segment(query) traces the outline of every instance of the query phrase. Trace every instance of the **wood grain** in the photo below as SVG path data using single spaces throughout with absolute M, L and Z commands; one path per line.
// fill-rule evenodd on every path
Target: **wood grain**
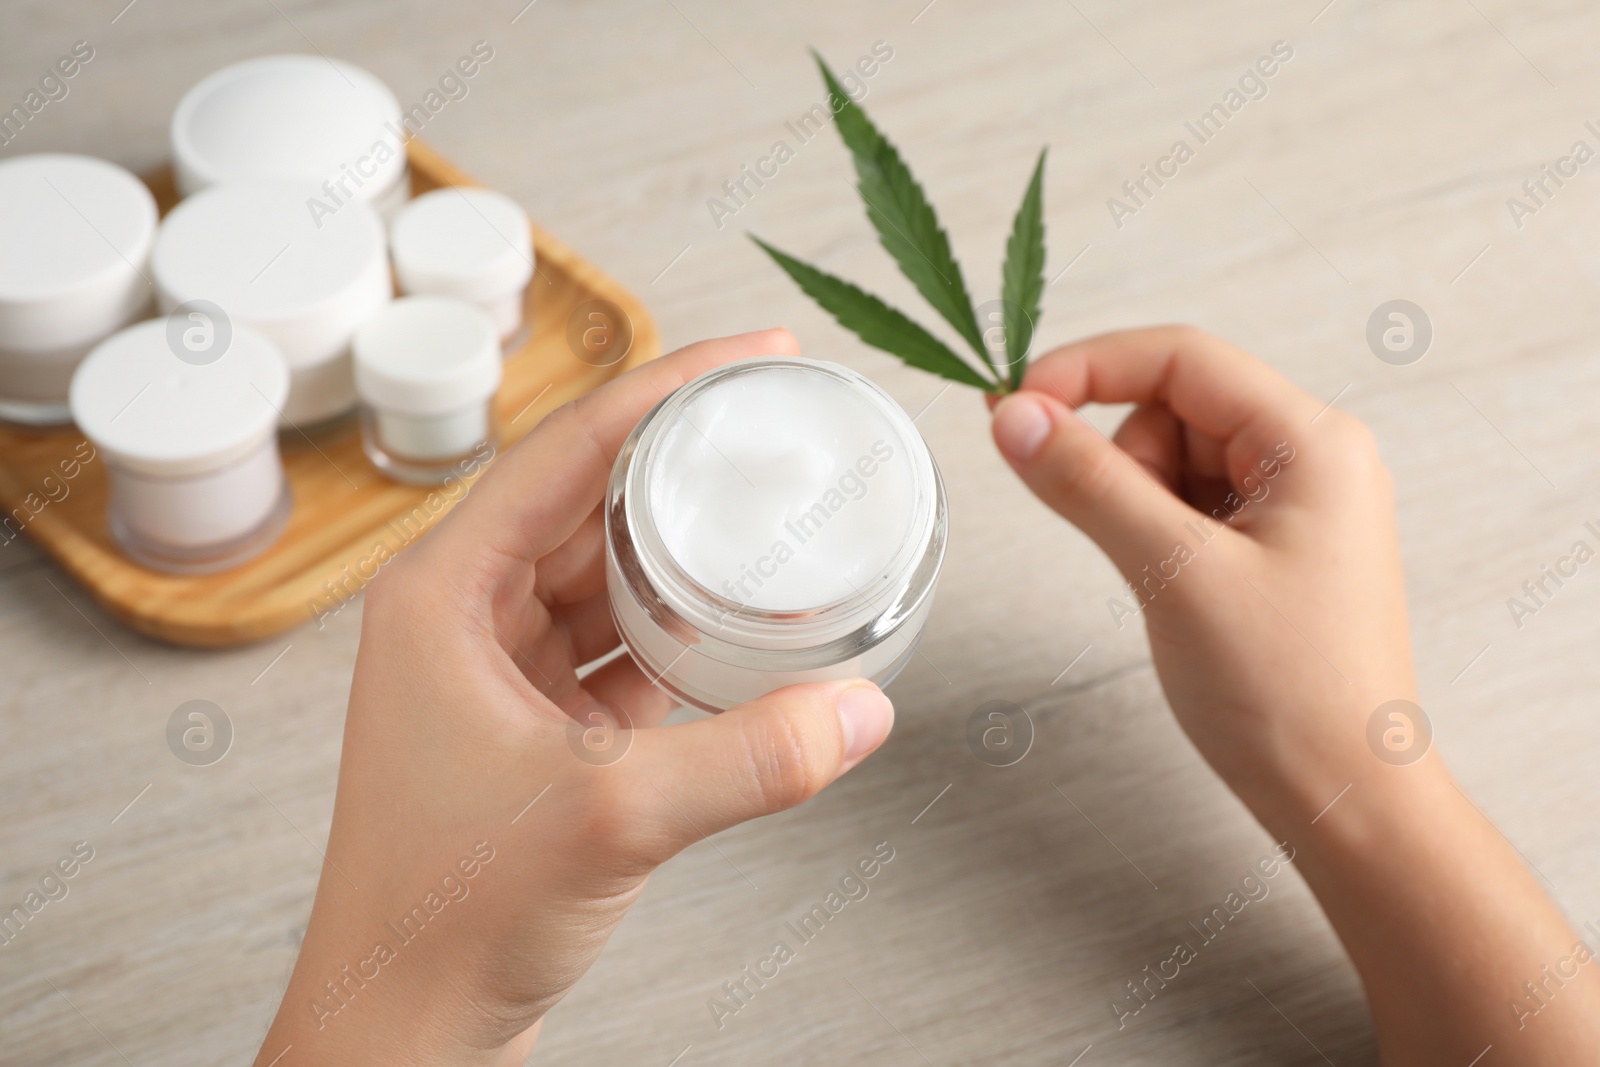
M 282 536 L 262 555 L 240 566 L 213 574 L 194 576 L 160 573 L 129 561 L 112 538 L 106 524 L 107 478 L 103 462 L 71 463 L 85 443 L 75 428 L 52 432 L 0 430 L 0 510 L 11 515 L 10 535 L 20 528 L 118 620 L 141 633 L 180 645 L 219 647 L 262 640 L 312 620 L 355 597 L 380 560 L 400 551 L 446 514 L 482 470 L 441 490 L 401 484 L 387 478 L 367 459 L 352 419 L 336 429 L 311 436 L 291 430 L 281 434 L 293 510 Z M 495 398 L 503 448 L 517 441 L 551 410 L 660 353 L 659 337 L 648 312 L 636 297 L 537 224 L 533 226 L 536 272 L 526 295 L 525 318 L 534 328 L 506 362 L 502 384 Z M 567 329 L 575 311 L 589 301 L 606 301 L 629 318 L 632 345 L 602 367 L 576 357 Z M 418 139 L 408 144 L 413 197 L 440 187 L 478 184 Z M 178 200 L 170 168 L 161 168 L 145 176 L 164 215 Z

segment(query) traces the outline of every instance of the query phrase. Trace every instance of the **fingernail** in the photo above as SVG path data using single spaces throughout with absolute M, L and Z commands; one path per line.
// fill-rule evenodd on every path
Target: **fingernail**
M 893 721 L 893 707 L 890 701 L 877 686 L 866 683 L 850 686 L 839 695 L 838 708 L 841 720 L 845 750 L 844 769 L 851 767 L 882 743 L 890 731 Z
M 997 445 L 1005 456 L 1014 463 L 1026 463 L 1036 454 L 1050 433 L 1052 421 L 1049 413 L 1038 399 L 1025 392 L 1019 392 L 1002 399 L 995 412 L 993 432 Z

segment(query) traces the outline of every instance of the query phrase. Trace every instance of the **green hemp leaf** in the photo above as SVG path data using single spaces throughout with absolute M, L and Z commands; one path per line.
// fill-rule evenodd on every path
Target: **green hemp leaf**
M 1005 345 L 988 344 L 948 239 L 922 189 L 894 147 L 848 95 L 823 60 L 814 51 L 841 137 L 852 156 L 866 214 L 885 248 L 917 290 L 976 353 L 976 366 L 912 319 L 857 286 L 803 262 L 751 235 L 752 239 L 822 308 L 865 342 L 900 358 L 911 366 L 993 393 L 1007 393 L 1020 386 L 1027 363 L 1028 350 L 1039 318 L 1045 257 L 1042 188 L 1047 149 L 1041 152 L 1007 242 L 998 322 Z

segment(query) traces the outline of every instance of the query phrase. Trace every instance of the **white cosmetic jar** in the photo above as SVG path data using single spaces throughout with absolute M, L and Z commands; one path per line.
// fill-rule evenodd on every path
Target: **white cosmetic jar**
M 367 204 L 351 203 L 334 216 L 314 220 L 306 207 L 307 194 L 301 187 L 278 183 L 224 183 L 183 200 L 161 224 L 151 261 L 161 312 L 186 321 L 194 312 L 185 306 L 203 301 L 198 313 L 209 318 L 219 310 L 230 324 L 254 328 L 274 343 L 290 366 L 291 385 L 280 423 L 298 429 L 327 422 L 353 410 L 357 402 L 348 348 L 355 329 L 393 298 L 383 223 Z
M 238 565 L 265 550 L 281 534 L 289 512 L 289 496 L 277 446 L 276 419 L 289 388 L 289 369 L 271 341 L 245 327 L 235 327 L 225 349 L 205 355 L 200 363 L 175 355 L 166 321 L 157 318 L 126 328 L 96 346 L 79 367 L 71 383 L 72 418 L 107 462 L 110 487 L 108 521 L 111 533 L 131 559 L 150 568 L 176 573 L 209 573 Z
M 494 325 L 486 311 L 466 301 L 443 296 L 411 296 L 393 301 L 366 322 L 356 333 L 352 346 L 357 386 L 363 402 L 363 446 L 374 464 L 394 479 L 414 484 L 442 484 L 450 475 L 459 475 L 459 462 L 494 441 L 493 397 L 501 381 L 502 361 Z
M 401 108 L 394 94 L 372 74 L 352 64 L 319 56 L 290 54 L 259 57 L 234 64 L 206 76 L 185 94 L 174 114 L 169 135 L 179 193 L 186 196 L 223 181 L 283 180 L 308 187 L 329 213 L 337 213 L 352 200 L 370 203 L 388 218 L 407 200 L 409 185 Z
M 405 293 L 449 295 L 472 301 L 490 313 L 502 340 L 513 336 L 522 325 L 525 290 L 536 268 L 529 217 L 515 201 L 493 190 L 450 187 L 431 191 L 410 201 L 396 216 L 390 230 L 391 253 L 400 287 Z
M 928 616 L 946 545 L 947 517 L 942 480 L 925 443 L 906 413 L 871 381 L 841 365 L 773 356 L 714 369 L 671 393 L 640 422 L 623 447 L 612 470 L 605 503 L 608 597 L 621 636 L 645 675 L 679 699 L 707 711 L 722 710 L 788 684 L 862 676 L 886 685 L 911 657 Z
M 120 167 L 91 157 L 63 154 L 34 154 L 0 161 L 0 417 L 16 423 L 47 425 L 69 421 L 68 391 L 74 370 L 93 345 L 148 311 L 152 297 L 145 273 L 157 229 L 157 208 L 151 193 L 137 177 Z

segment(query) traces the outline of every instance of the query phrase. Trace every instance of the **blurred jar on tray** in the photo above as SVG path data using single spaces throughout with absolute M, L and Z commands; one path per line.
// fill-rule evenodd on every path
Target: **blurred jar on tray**
M 218 332 L 233 325 L 255 329 L 272 341 L 288 363 L 291 383 L 279 417 L 282 427 L 304 432 L 351 414 L 358 404 L 348 348 L 357 329 L 393 297 L 384 229 L 376 212 L 366 203 L 352 202 L 330 217 L 313 220 L 305 208 L 306 187 L 279 182 L 223 182 L 185 199 L 162 222 L 151 260 L 161 311 L 185 329 L 193 345 L 212 345 Z
M 148 266 L 157 230 L 157 208 L 151 193 L 137 177 L 114 164 L 78 154 L 33 154 L 0 161 L 0 418 L 13 424 L 50 425 L 69 421 L 68 390 L 75 369 L 93 346 L 118 329 L 148 314 L 153 301 Z
M 230 65 L 204 78 L 184 95 L 173 116 L 170 133 L 174 171 L 180 195 L 188 196 L 219 183 L 234 181 L 279 181 L 305 187 L 306 211 L 324 218 L 341 212 L 348 203 L 366 203 L 387 218 L 394 214 L 410 195 L 401 107 L 395 95 L 374 75 L 350 63 L 317 55 L 286 54 L 259 57 Z
M 448 187 L 430 191 L 409 202 L 394 219 L 390 234 L 392 256 L 399 285 L 406 294 L 451 296 L 475 303 L 491 316 L 502 344 L 512 349 L 514 339 L 533 324 L 524 322 L 527 287 L 537 268 L 530 221 L 521 207 L 507 196 L 489 189 Z
M 459 474 L 463 461 L 492 452 L 497 434 L 493 399 L 503 376 L 495 325 L 487 312 L 470 302 L 447 296 L 411 296 L 395 300 L 361 327 L 353 343 L 356 379 L 364 403 L 363 444 L 370 461 L 392 478 L 414 484 L 440 484 Z
M 232 326 L 225 342 L 199 354 L 186 347 L 167 321 L 156 319 L 132 325 L 98 344 L 78 368 L 70 387 L 73 420 L 105 459 L 109 476 L 108 526 L 115 541 L 132 560 L 152 569 L 184 574 L 207 573 L 239 565 L 266 550 L 283 531 L 290 511 L 289 492 L 278 450 L 277 416 L 290 388 L 289 368 L 270 340 L 244 326 Z

